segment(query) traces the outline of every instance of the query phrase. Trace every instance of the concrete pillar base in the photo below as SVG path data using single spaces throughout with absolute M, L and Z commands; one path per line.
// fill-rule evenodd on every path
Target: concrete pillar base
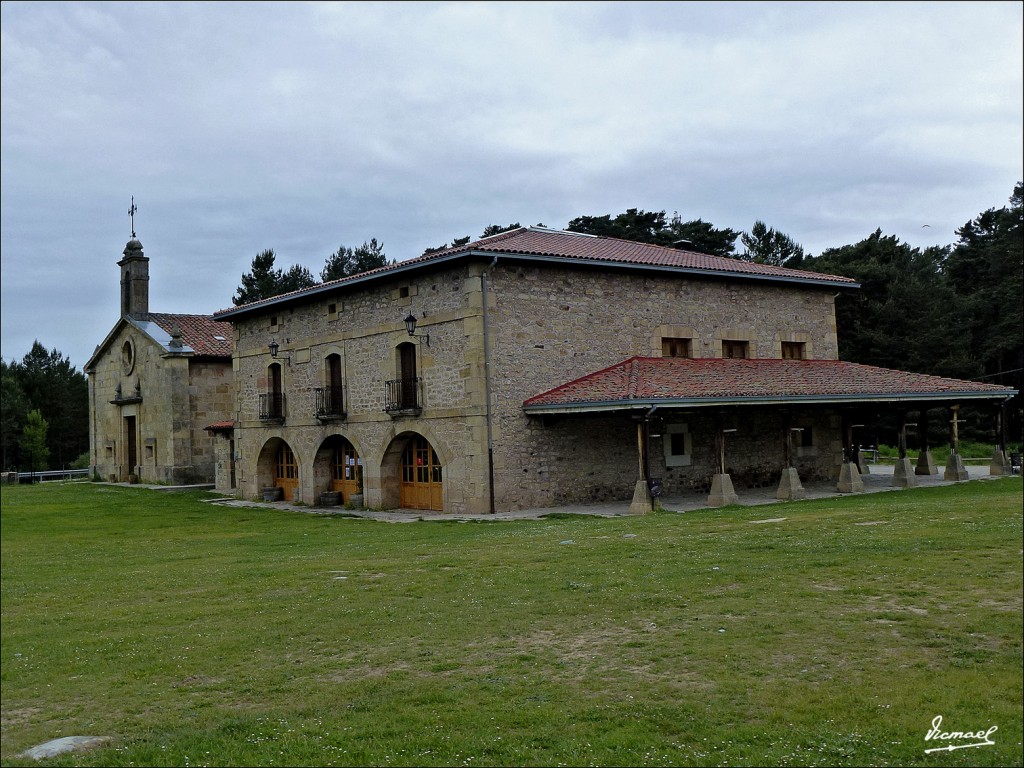
M 646 480 L 641 479 L 636 482 L 633 498 L 628 510 L 628 514 L 650 514 L 653 510 L 653 503 Z
M 948 481 L 965 481 L 969 479 L 969 475 L 965 469 L 960 455 L 951 451 L 944 470 L 944 479 Z
M 739 498 L 735 491 L 729 474 L 717 474 L 713 476 L 711 491 L 707 502 L 709 507 L 721 507 L 737 503 Z
M 866 460 L 866 456 L 864 451 L 858 451 L 858 460 L 859 470 L 861 475 L 866 475 L 870 474 L 870 467 Z
M 776 497 L 781 500 L 794 500 L 806 498 L 806 492 L 801 483 L 797 469 L 792 467 L 789 467 L 782 470 L 780 481 L 777 491 Z
M 925 476 L 936 475 L 938 471 L 931 453 L 930 449 L 925 449 L 920 452 L 915 468 L 915 474 Z
M 989 469 L 990 475 L 997 476 L 1007 476 L 1012 474 L 1012 469 L 1011 464 L 1005 452 L 998 448 L 995 451 L 991 460 Z
M 891 484 L 894 487 L 907 488 L 916 486 L 915 472 L 910 458 L 897 459 L 894 468 L 894 473 L 893 480 Z
M 840 493 L 859 493 L 864 491 L 864 485 L 859 472 L 855 463 L 851 462 L 844 462 L 842 465 L 839 478 L 836 489 Z

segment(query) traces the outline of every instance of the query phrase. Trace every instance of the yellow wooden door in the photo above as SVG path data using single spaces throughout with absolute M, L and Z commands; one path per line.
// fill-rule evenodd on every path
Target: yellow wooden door
M 294 494 L 298 484 L 298 468 L 293 452 L 287 444 L 282 443 L 278 450 L 276 458 L 274 485 L 283 489 L 283 500 L 289 502 L 294 501 Z
M 443 495 L 442 468 L 432 447 L 424 438 L 418 436 L 411 439 L 404 449 L 402 457 L 402 473 L 400 489 L 400 506 L 407 508 L 443 511 Z
M 346 440 L 342 445 L 334 450 L 332 461 L 332 471 L 331 490 L 339 493 L 343 503 L 347 503 L 353 494 L 362 493 L 362 467 L 361 460 L 353 445 Z

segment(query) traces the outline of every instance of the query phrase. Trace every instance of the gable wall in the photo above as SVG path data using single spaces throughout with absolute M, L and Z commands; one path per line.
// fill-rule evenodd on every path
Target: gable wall
M 187 356 L 165 356 L 162 348 L 131 325 L 124 324 L 114 336 L 89 373 L 90 397 L 90 438 L 93 475 L 107 481 L 126 482 L 132 474 L 141 482 L 177 484 L 213 482 L 214 470 L 212 438 L 202 429 L 207 423 L 231 417 L 234 387 L 230 383 L 231 366 L 228 361 L 201 363 L 192 371 Z M 125 417 L 134 415 L 136 426 L 136 464 L 129 465 Z M 126 342 L 130 342 L 134 351 L 134 360 L 130 371 L 126 368 L 123 352 Z M 122 404 L 112 404 L 119 384 Z M 136 398 L 137 385 L 140 402 L 129 402 Z
M 544 506 L 558 499 L 569 502 L 575 493 L 582 501 L 599 484 L 610 498 L 630 498 L 637 477 L 635 426 L 630 437 L 618 440 L 619 450 L 580 450 L 573 443 L 597 445 L 612 429 L 621 434 L 620 417 L 593 417 L 572 421 L 578 437 L 568 438 L 564 428 L 547 429 L 539 418 L 529 419 L 521 409 L 525 399 L 634 355 L 661 356 L 661 336 L 693 336 L 693 357 L 719 357 L 723 337 L 750 341 L 750 357 L 780 358 L 782 340 L 805 341 L 809 358 L 838 359 L 834 313 L 834 290 L 812 289 L 790 285 L 687 278 L 650 277 L 628 272 L 614 273 L 499 263 L 493 271 L 492 363 L 495 404 L 495 456 L 496 494 L 504 508 Z
M 445 490 L 458 489 L 444 504 L 449 511 L 477 510 L 487 494 L 480 484 L 483 461 L 483 376 L 479 278 L 465 265 L 395 279 L 316 298 L 307 304 L 280 309 L 268 308 L 265 313 L 235 321 L 236 450 L 241 458 L 236 469 L 240 495 L 258 499 L 262 488 L 272 483 L 271 463 L 265 454 L 279 438 L 288 444 L 299 462 L 299 498 L 313 504 L 330 483 L 324 469 L 313 469 L 322 460 L 327 439 L 337 434 L 351 442 L 364 462 L 364 481 L 367 503 L 374 506 L 391 503 L 393 479 L 381 478 L 381 464 L 394 461 L 393 450 L 413 432 L 425 435 L 444 462 Z M 397 346 L 411 342 L 416 345 L 422 414 L 394 418 L 385 411 L 386 382 L 398 378 Z M 328 383 L 326 357 L 337 353 L 342 359 L 345 420 L 324 423 L 315 418 L 316 389 Z M 259 397 L 269 389 L 268 365 L 281 364 L 285 402 L 284 423 L 259 420 Z M 429 341 L 409 338 L 403 320 L 410 312 L 418 318 L 417 334 L 429 334 Z M 280 345 L 277 360 L 272 359 L 267 345 L 273 340 Z
M 395 506 L 394 450 L 411 432 L 426 435 L 444 464 L 446 512 L 487 512 L 488 480 L 481 273 L 488 269 L 496 507 L 498 511 L 595 497 L 628 498 L 636 481 L 635 428 L 627 417 L 594 417 L 578 428 L 575 442 L 522 413 L 524 399 L 633 355 L 661 355 L 661 336 L 693 334 L 695 356 L 719 356 L 722 338 L 747 339 L 754 357 L 781 357 L 781 340 L 804 340 L 812 357 L 835 359 L 837 353 L 832 291 L 779 285 L 657 277 L 541 266 L 522 267 L 499 260 L 496 265 L 456 265 L 318 297 L 303 305 L 274 309 L 235 321 L 235 408 L 238 485 L 243 496 L 256 499 L 273 478 L 269 454 L 280 439 L 292 447 L 299 465 L 299 499 L 314 505 L 329 482 L 321 464 L 327 439 L 338 434 L 353 443 L 363 461 L 366 501 L 369 506 Z M 419 320 L 417 334 L 429 334 L 431 341 L 416 340 L 423 410 L 418 416 L 395 417 L 384 412 L 385 382 L 397 377 L 396 349 L 409 339 L 402 320 L 411 311 Z M 315 389 L 327 383 L 325 357 L 333 352 L 342 356 L 346 419 L 324 424 L 315 417 Z M 277 342 L 286 403 L 283 423 L 259 420 L 259 396 L 268 390 L 269 342 Z

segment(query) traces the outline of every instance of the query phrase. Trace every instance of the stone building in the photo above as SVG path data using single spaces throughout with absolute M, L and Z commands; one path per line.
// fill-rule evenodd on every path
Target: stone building
M 230 418 L 235 408 L 230 324 L 202 315 L 154 313 L 149 311 L 149 261 L 135 236 L 126 244 L 121 262 L 121 317 L 84 366 L 89 379 L 90 450 L 92 475 L 108 481 L 177 484 L 214 483 L 215 474 L 215 438 L 205 428 L 212 422 Z M 232 487 L 229 475 L 220 482 L 222 488 Z
M 235 411 L 216 428 L 231 439 L 239 494 L 252 499 L 280 487 L 284 498 L 317 505 L 326 492 L 376 508 L 414 508 L 477 513 L 632 497 L 635 510 L 651 509 L 651 493 L 707 488 L 711 503 L 728 503 L 737 485 L 779 484 L 781 496 L 799 497 L 801 478 L 846 478 L 856 491 L 852 430 L 866 407 L 951 407 L 964 400 L 1002 401 L 1013 390 L 839 363 L 834 301 L 839 294 L 859 287 L 848 278 L 745 262 L 671 248 L 531 226 L 315 287 L 215 313 L 215 319 L 233 324 Z

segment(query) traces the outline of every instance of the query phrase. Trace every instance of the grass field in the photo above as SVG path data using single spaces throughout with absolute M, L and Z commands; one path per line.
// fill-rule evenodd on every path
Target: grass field
M 66 735 L 110 736 L 108 746 L 43 761 L 50 765 L 874 765 L 1022 765 L 1022 483 L 1017 477 L 825 500 L 619 518 L 559 517 L 515 522 L 397 524 L 203 503 L 212 496 L 76 483 L 2 488 L 2 765 L 37 764 L 16 755 L 35 744 Z M 944 731 L 988 731 L 995 745 L 926 754 L 925 749 L 968 742 L 925 738 L 938 715 Z

